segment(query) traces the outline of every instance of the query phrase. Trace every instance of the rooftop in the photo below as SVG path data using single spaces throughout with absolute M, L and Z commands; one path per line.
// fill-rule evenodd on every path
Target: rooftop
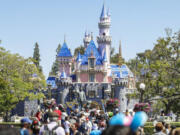
M 63 45 L 60 50 L 58 54 L 58 57 L 72 57 L 72 55 L 65 41 L 63 44 Z

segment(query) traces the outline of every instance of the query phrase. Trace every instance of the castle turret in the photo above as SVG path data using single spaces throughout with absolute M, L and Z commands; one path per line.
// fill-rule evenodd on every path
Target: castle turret
M 105 4 L 103 4 L 102 12 L 101 13 L 100 17 L 100 21 L 98 25 L 99 29 L 99 36 L 97 38 L 98 45 L 99 51 L 102 57 L 103 57 L 105 52 L 106 52 L 107 60 L 108 64 L 110 64 L 110 58 L 111 42 L 112 40 L 110 34 L 110 25 L 111 21 L 109 11 L 107 12 L 105 8 Z
M 87 33 L 87 32 L 86 30 L 85 35 L 83 39 L 85 50 L 89 44 L 91 40 L 91 35 Z
M 82 61 L 81 54 L 79 52 L 76 60 L 77 65 L 76 63 L 76 69 L 79 70 L 80 70 L 81 62 Z
M 58 54 L 59 71 L 61 73 L 64 71 L 68 77 L 69 75 L 70 77 L 71 71 L 72 57 L 72 56 L 71 52 L 66 43 L 66 42 L 65 38 L 64 41 L 63 45 L 60 50 Z

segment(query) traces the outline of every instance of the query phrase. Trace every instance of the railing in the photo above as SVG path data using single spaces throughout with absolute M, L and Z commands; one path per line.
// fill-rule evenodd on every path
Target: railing
M 111 43 L 112 39 L 111 36 L 106 36 L 102 35 L 97 37 L 97 42 L 100 43 L 107 42 Z

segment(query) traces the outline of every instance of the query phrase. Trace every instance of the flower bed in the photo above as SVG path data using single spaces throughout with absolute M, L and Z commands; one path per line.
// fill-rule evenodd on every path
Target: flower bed
M 151 108 L 150 105 L 151 104 L 145 103 L 139 103 L 135 105 L 134 110 L 135 112 L 140 111 L 149 112 Z
M 109 111 L 113 111 L 114 109 L 119 107 L 119 101 L 120 103 L 119 99 L 110 99 L 106 101 L 106 105 L 104 106 L 106 106 L 106 110 Z

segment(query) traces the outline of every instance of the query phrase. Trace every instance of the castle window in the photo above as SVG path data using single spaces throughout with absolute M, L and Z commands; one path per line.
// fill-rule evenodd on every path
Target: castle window
M 88 92 L 89 98 L 95 98 L 95 91 L 91 90 Z
M 94 68 L 94 59 L 90 59 L 90 68 Z
M 95 76 L 94 74 L 89 74 L 89 80 L 90 82 L 94 82 Z
M 103 33 L 103 37 L 104 36 L 107 34 Z

